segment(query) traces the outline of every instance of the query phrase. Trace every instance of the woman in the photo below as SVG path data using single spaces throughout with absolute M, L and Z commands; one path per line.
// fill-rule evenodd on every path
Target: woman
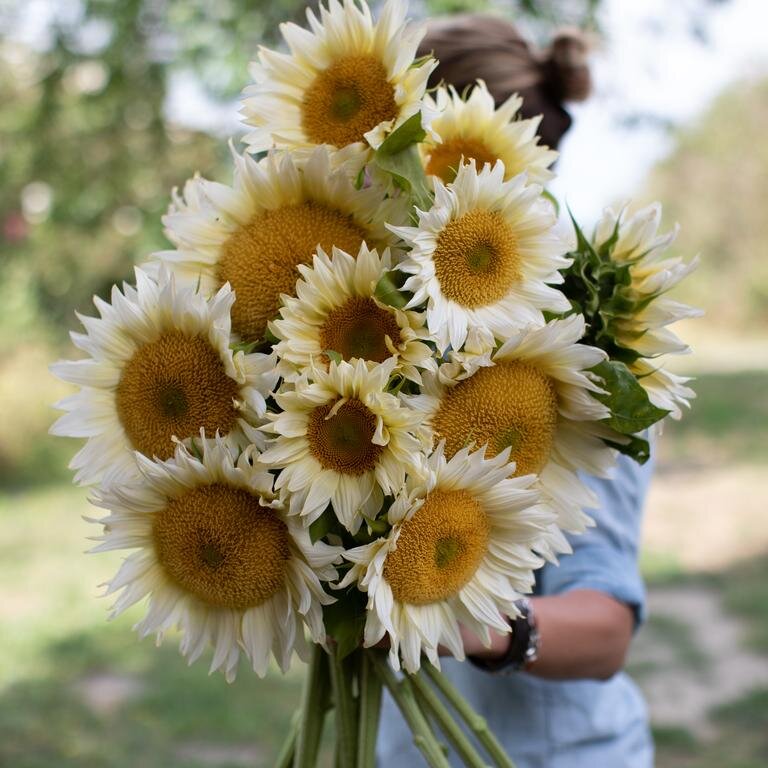
M 653 751 L 645 705 L 637 688 L 621 670 L 633 632 L 643 617 L 644 590 L 637 563 L 641 511 L 651 471 L 621 456 L 612 480 L 585 479 L 600 498 L 600 508 L 589 511 L 597 525 L 583 535 L 572 537 L 573 554 L 562 558 L 559 566 L 547 565 L 539 572 L 535 594 L 521 605 L 523 616 L 512 623 L 512 635 L 494 635 L 491 648 L 485 648 L 477 637 L 464 633 L 467 662 L 444 661 L 445 672 L 495 732 L 519 768 L 647 768 L 653 764 Z M 543 116 L 539 132 L 544 143 L 555 148 L 572 123 L 562 101 L 585 99 L 591 87 L 584 40 L 575 32 L 558 34 L 547 52 L 539 53 L 530 46 L 510 23 L 492 16 L 468 15 L 434 21 L 422 45 L 422 54 L 432 51 L 441 63 L 433 75 L 433 85 L 443 80 L 461 92 L 482 78 L 498 105 L 515 92 L 523 97 L 522 117 Z M 418 766 L 425 764 L 391 700 L 386 700 L 379 741 L 378 757 L 381 765 Z

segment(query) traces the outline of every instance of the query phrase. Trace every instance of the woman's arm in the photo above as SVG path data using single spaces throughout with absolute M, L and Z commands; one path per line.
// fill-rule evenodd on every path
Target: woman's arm
M 591 589 L 575 589 L 562 594 L 531 598 L 541 639 L 538 659 L 526 670 L 531 674 L 550 679 L 574 679 L 585 678 L 608 679 L 622 669 L 635 624 L 634 614 L 629 606 L 602 592 Z M 511 636 L 492 633 L 492 645 L 487 649 L 473 633 L 462 630 L 467 655 L 482 658 L 498 658 L 504 655 L 508 648 Z

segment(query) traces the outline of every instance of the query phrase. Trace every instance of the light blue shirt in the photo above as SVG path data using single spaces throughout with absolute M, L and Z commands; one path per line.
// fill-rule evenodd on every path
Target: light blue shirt
M 478 713 L 482 714 L 519 768 L 650 768 L 653 764 L 653 750 L 646 707 L 639 690 L 626 674 L 620 673 L 608 680 L 548 681 L 523 673 L 500 675 L 479 670 L 468 662 L 442 661 L 443 669 Z M 597 525 L 581 536 L 571 537 L 574 554 L 561 557 L 560 566 L 547 565 L 538 573 L 536 594 L 551 595 L 584 588 L 600 590 L 633 607 L 639 623 L 643 618 L 645 593 L 637 562 L 641 514 L 651 472 L 650 462 L 642 467 L 622 455 L 612 480 L 584 478 L 600 497 L 600 508 L 589 511 Z M 379 765 L 409 768 L 426 765 L 413 743 L 410 734 L 392 700 L 385 697 L 378 746 Z M 462 764 L 452 755 L 452 765 Z

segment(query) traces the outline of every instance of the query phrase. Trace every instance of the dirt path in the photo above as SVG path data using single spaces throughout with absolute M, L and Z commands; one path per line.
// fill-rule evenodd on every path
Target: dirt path
M 653 554 L 667 556 L 685 571 L 716 571 L 768 550 L 768 467 L 743 465 L 720 468 L 689 469 L 660 466 L 653 480 L 646 506 L 643 534 L 643 551 Z
M 753 689 L 768 686 L 768 657 L 758 655 L 745 648 L 745 624 L 724 611 L 717 591 L 702 587 L 678 587 L 651 590 L 648 601 L 650 623 L 638 634 L 631 655 L 631 663 L 637 672 L 636 677 L 648 700 L 654 725 L 681 727 L 702 738 L 711 738 L 717 734 L 717 725 L 709 716 L 713 708 L 740 698 Z

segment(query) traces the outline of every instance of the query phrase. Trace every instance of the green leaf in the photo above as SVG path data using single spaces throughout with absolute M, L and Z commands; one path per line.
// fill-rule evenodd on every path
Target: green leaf
M 341 354 L 334 350 L 326 349 L 323 354 L 331 361 L 338 364 L 343 360 Z
M 604 379 L 604 388 L 608 394 L 594 394 L 595 398 L 610 408 L 611 416 L 604 422 L 610 427 L 623 435 L 635 435 L 664 418 L 670 412 L 652 405 L 646 392 L 626 365 L 618 361 L 612 360 L 601 363 L 590 370 Z
M 650 443 L 645 439 L 636 435 L 630 435 L 627 441 L 617 442 L 606 440 L 603 441 L 608 445 L 616 449 L 621 453 L 633 458 L 636 462 L 642 465 L 646 463 L 650 457 Z
M 427 135 L 421 126 L 421 116 L 418 112 L 391 134 L 374 153 L 373 162 L 384 172 L 389 174 L 398 186 L 410 196 L 413 204 L 424 210 L 429 209 L 432 205 L 431 194 L 418 150 L 417 145 Z
M 383 274 L 376 286 L 374 294 L 379 301 L 385 304 L 402 310 L 407 304 L 409 299 L 407 295 L 401 291 L 396 280 L 404 274 L 396 270 L 392 270 Z
M 333 529 L 334 515 L 332 509 L 326 509 L 323 514 L 310 524 L 309 529 L 310 541 L 314 544 L 325 537 Z
M 569 207 L 568 209 L 568 213 L 574 227 L 577 238 L 577 250 L 583 253 L 592 259 L 595 263 L 599 262 L 598 256 L 588 238 L 584 234 L 573 213 Z
M 341 594 L 336 602 L 323 608 L 323 615 L 326 632 L 337 642 L 337 652 L 339 659 L 343 659 L 361 646 L 366 616 L 366 596 L 355 587 Z
M 556 213 L 559 217 L 560 210 L 560 206 L 559 202 L 552 193 L 545 189 L 542 189 L 542 196 L 549 200 L 553 205 Z
M 397 154 L 412 145 L 423 141 L 426 136 L 426 133 L 421 124 L 421 113 L 417 112 L 407 120 L 387 137 L 375 154 L 389 155 Z

